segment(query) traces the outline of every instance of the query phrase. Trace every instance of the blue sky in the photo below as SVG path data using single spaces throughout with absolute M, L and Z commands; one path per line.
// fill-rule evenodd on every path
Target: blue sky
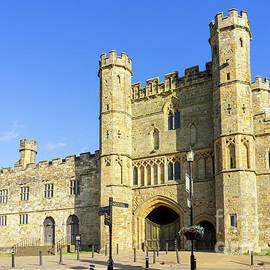
M 37 160 L 47 160 L 88 151 L 93 152 L 99 148 L 98 133 L 99 96 L 98 63 L 100 54 L 116 49 L 119 55 L 124 50 L 133 60 L 133 82 L 141 81 L 144 86 L 146 79 L 158 76 L 163 82 L 165 73 L 179 71 L 179 76 L 183 76 L 185 68 L 198 64 L 203 71 L 206 62 L 211 60 L 209 43 L 209 23 L 220 10 L 226 15 L 231 7 L 247 11 L 253 36 L 251 47 L 252 80 L 257 75 L 269 77 L 269 64 L 270 60 L 269 47 L 270 42 L 269 29 L 270 25 L 269 18 L 270 1 L 229 1 L 206 0 L 202 1 L 139 1 L 45 0 L 1 0 L 0 5 L 0 115 L 0 166 L 12 166 L 19 158 L 19 138 L 32 138 L 38 141 L 38 153 Z

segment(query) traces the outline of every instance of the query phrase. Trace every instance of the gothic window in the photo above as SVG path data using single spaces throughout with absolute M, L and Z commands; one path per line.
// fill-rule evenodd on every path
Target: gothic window
M 172 112 L 169 112 L 168 117 L 168 130 L 172 130 L 173 128 L 173 116 Z
M 151 168 L 148 164 L 147 169 L 147 185 L 151 185 Z
M 196 143 L 196 134 L 197 136 L 196 131 L 197 131 L 196 128 L 195 124 L 192 124 L 190 127 L 190 144 L 193 145 Z
M 247 144 L 245 142 L 244 144 L 244 151 L 243 155 L 244 153 L 243 160 L 245 169 L 246 168 L 250 168 L 249 159 L 249 149 Z
M 164 171 L 164 164 L 161 164 L 160 167 L 160 176 L 161 184 L 164 184 L 165 181 L 164 176 L 165 176 Z
M 217 144 L 216 147 L 216 163 L 217 171 L 221 171 L 222 169 L 222 158 L 221 153 L 220 144 Z
M 141 182 L 141 186 L 144 186 L 144 167 L 143 166 L 141 167 L 140 168 Z
M 229 168 L 234 169 L 232 168 L 236 168 L 236 164 L 235 153 L 235 146 L 232 144 L 230 144 L 229 147 Z
M 155 164 L 154 167 L 154 184 L 157 185 L 158 183 L 158 165 Z
M 173 163 L 169 163 L 168 166 L 168 180 L 173 180 Z
M 175 180 L 180 180 L 181 178 L 181 174 L 180 163 L 178 162 L 177 161 L 174 165 L 175 172 L 174 177 L 175 175 Z
M 230 80 L 230 73 L 227 73 L 227 80 Z
M 134 167 L 133 172 L 133 185 L 138 185 L 138 168 L 136 167 Z
M 156 129 L 154 129 L 153 136 L 154 145 L 154 149 L 157 150 L 159 149 L 159 131 Z
M 199 179 L 204 179 L 205 177 L 205 160 L 202 158 L 198 160 L 198 175 Z
M 174 129 L 180 128 L 180 112 L 178 111 L 176 111 L 174 117 Z

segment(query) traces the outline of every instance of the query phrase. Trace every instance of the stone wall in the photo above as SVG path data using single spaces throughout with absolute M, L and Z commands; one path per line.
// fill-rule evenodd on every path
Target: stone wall
M 0 176 L 0 190 L 4 189 L 8 189 L 8 202 L 0 204 L 0 214 L 7 217 L 7 226 L 0 226 L 0 241 L 2 247 L 9 247 L 25 239 L 41 238 L 41 245 L 44 241 L 44 232 L 43 223 L 46 217 L 52 217 L 55 222 L 55 243 L 66 236 L 66 223 L 69 216 L 75 214 L 79 219 L 80 233 L 82 236 L 82 245 L 85 246 L 92 243 L 98 244 L 99 234 L 99 219 L 97 215 L 97 209 L 99 206 L 99 174 L 98 151 L 95 156 L 85 152 L 79 156 L 69 156 L 64 159 L 55 159 L 51 161 L 42 161 L 37 164 L 30 164 L 25 168 L 18 166 L 13 170 L 6 168 Z M 70 195 L 70 180 L 80 180 L 80 194 L 76 195 Z M 44 198 L 44 192 L 45 184 L 54 184 L 54 193 L 52 198 Z M 29 200 L 21 200 L 21 187 L 29 187 Z M 22 225 L 19 224 L 20 214 L 28 214 L 28 224 Z

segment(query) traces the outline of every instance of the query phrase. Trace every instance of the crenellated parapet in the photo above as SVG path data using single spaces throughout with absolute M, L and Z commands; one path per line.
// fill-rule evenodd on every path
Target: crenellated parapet
M 266 90 L 270 91 L 270 87 L 269 80 L 268 78 L 264 78 L 264 79 L 263 81 L 261 76 L 256 76 L 255 80 L 256 81 L 252 82 L 251 87 L 252 91 L 259 90 Z
M 103 69 L 107 68 L 111 68 L 112 66 L 116 66 L 123 67 L 128 70 L 129 70 L 132 75 L 132 62 L 131 58 L 125 53 L 123 52 L 122 51 L 121 56 L 117 56 L 117 52 L 115 51 L 110 51 L 108 57 L 105 53 L 100 56 L 99 66 L 100 70 Z
M 208 62 L 206 65 L 206 70 L 202 71 L 199 71 L 199 66 L 196 66 L 185 69 L 184 76 L 182 77 L 178 77 L 178 72 L 174 72 L 165 74 L 165 82 L 159 82 L 159 78 L 157 77 L 146 80 L 146 86 L 141 88 L 141 83 L 139 82 L 132 84 L 132 100 L 138 100 L 143 99 L 149 97 L 153 98 L 158 95 L 171 92 L 177 89 L 208 81 L 211 79 L 211 72 L 212 62 Z
M 215 17 L 215 21 L 213 21 L 209 24 L 211 36 L 214 35 L 217 30 L 222 31 L 222 29 L 225 29 L 229 27 L 235 27 L 247 29 L 250 35 L 250 38 L 252 38 L 251 33 L 249 27 L 249 22 L 246 11 L 241 11 L 239 16 L 237 9 L 230 9 L 228 13 L 228 16 L 223 16 L 223 12 L 218 13 Z
M 11 168 L 13 167 L 6 167 L 2 169 L 2 174 L 0 170 L 0 176 L 1 174 L 5 175 L 10 174 L 16 172 L 27 170 L 32 170 L 44 168 L 55 167 L 60 167 L 61 165 L 65 165 L 77 163 L 80 163 L 80 165 L 84 165 L 82 164 L 88 165 L 93 159 L 97 160 L 99 157 L 99 151 L 95 151 L 95 153 L 93 154 L 89 153 L 91 152 L 81 153 L 79 156 L 73 155 L 66 156 L 65 158 L 55 158 L 51 160 L 44 160 L 40 161 L 37 163 L 30 163 L 28 164 L 24 167 L 19 164 L 15 164 L 14 169 Z
M 26 150 L 30 150 L 36 152 L 37 152 L 37 141 L 36 141 L 32 139 L 29 140 L 29 142 L 27 138 L 23 138 L 25 139 L 21 139 L 20 142 L 20 151 Z

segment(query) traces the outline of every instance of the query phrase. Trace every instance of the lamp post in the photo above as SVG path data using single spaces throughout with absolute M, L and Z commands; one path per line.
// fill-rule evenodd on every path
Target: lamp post
M 186 156 L 189 166 L 189 181 L 190 193 L 189 191 L 190 199 L 190 224 L 188 225 L 192 226 L 193 224 L 193 207 L 192 202 L 193 192 L 193 188 L 192 171 L 192 163 L 194 160 L 194 153 L 191 147 L 191 145 L 188 150 L 186 152 Z M 190 260 L 191 270 L 195 270 L 195 260 L 194 253 L 193 240 L 191 240 L 191 253 Z

